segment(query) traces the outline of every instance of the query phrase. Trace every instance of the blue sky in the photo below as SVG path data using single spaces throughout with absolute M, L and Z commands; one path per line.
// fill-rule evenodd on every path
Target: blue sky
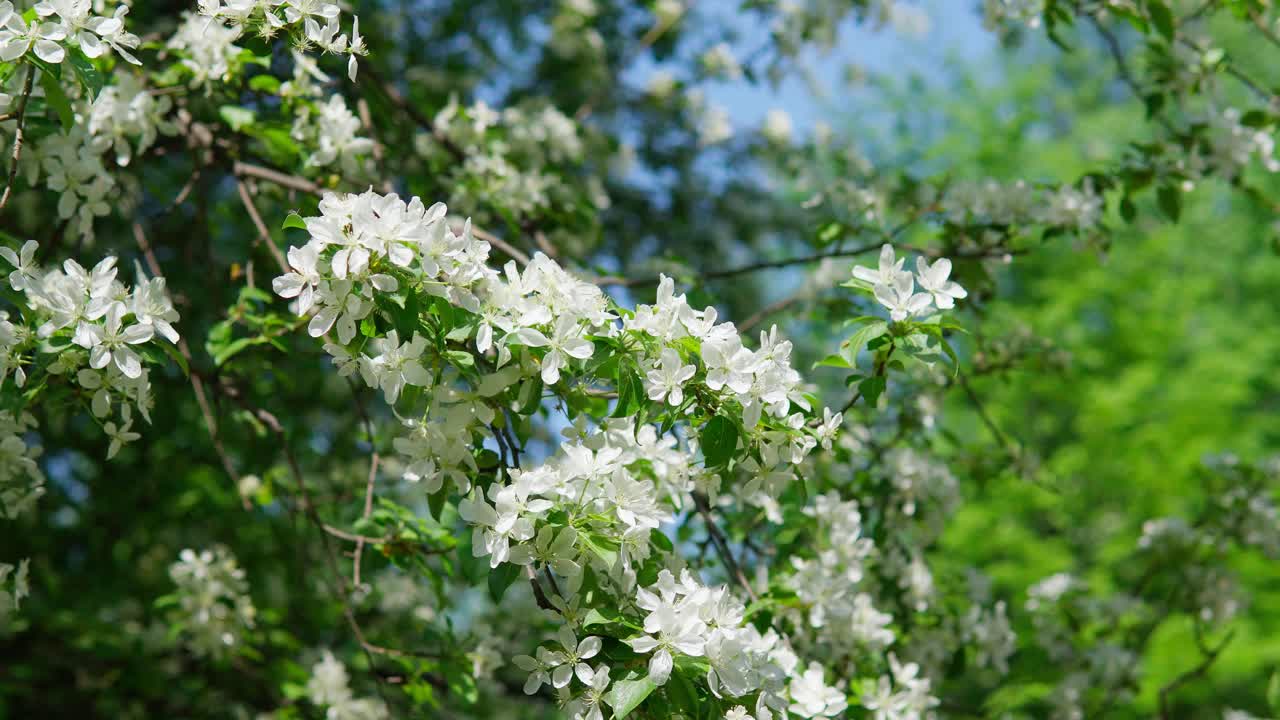
M 810 82 L 792 74 L 775 88 L 766 83 L 753 84 L 745 81 L 721 82 L 706 88 L 709 99 L 729 109 L 736 130 L 758 127 L 770 108 L 781 108 L 789 112 L 798 131 L 808 131 L 817 120 L 837 121 L 842 114 L 856 111 L 856 102 L 867 93 L 850 87 L 843 79 L 848 65 L 860 66 L 869 74 L 900 81 L 914 74 L 927 78 L 939 75 L 944 67 L 956 57 L 973 62 L 989 55 L 996 47 L 996 36 L 984 28 L 974 0 L 922 0 L 909 4 L 928 15 L 928 31 L 920 36 L 910 36 L 887 26 L 880 29 L 847 21 L 840 28 L 838 41 L 830 53 L 806 52 L 801 57 L 811 71 Z M 750 24 L 755 17 L 739 13 L 737 0 L 699 0 L 698 10 L 737 30 L 742 38 L 734 45 L 739 58 L 765 42 L 769 28 Z M 638 68 L 641 79 L 651 73 L 653 68 Z

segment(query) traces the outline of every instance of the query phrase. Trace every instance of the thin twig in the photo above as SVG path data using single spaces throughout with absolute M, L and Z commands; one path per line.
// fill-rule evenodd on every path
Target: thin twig
M 489 232 L 472 225 L 472 234 L 477 238 L 495 247 L 515 260 L 522 265 L 528 265 L 530 261 L 529 256 L 502 239 Z
M 696 278 L 703 281 L 729 278 L 760 271 L 815 263 L 829 259 L 855 257 L 877 250 L 887 242 L 884 238 L 875 242 L 848 249 L 831 251 L 774 260 L 762 261 L 728 269 L 706 271 L 695 274 Z M 593 282 L 601 286 L 642 287 L 659 284 L 660 276 L 633 278 L 621 276 L 594 277 Z M 1026 251 L 1000 248 L 986 248 L 973 251 L 950 252 L 949 257 L 959 259 L 976 259 L 1021 254 Z M 941 250 L 888 242 L 901 250 L 915 252 L 928 257 L 939 257 L 945 253 Z
M 768 305 L 754 313 L 741 323 L 738 327 L 739 333 L 745 333 L 771 315 L 780 312 L 801 301 L 808 295 L 808 289 L 802 288 L 800 291 Z
M 695 491 L 692 495 L 696 507 L 703 519 L 710 537 L 725 568 L 736 580 L 753 602 L 758 601 L 758 595 L 748 581 L 741 568 L 734 557 L 725 537 L 712 516 L 710 506 L 706 496 Z
M 200 374 L 194 369 L 192 354 L 184 336 L 180 335 L 177 345 L 179 352 L 187 363 L 188 377 L 201 412 L 212 444 L 224 470 L 232 481 L 236 493 L 240 496 L 243 510 L 251 510 L 252 506 L 248 498 L 239 493 L 239 475 L 220 438 L 216 418 L 213 412 Z M 135 239 L 153 276 L 159 277 L 163 275 L 157 259 L 140 222 L 134 222 L 132 228 Z
M 336 554 L 329 540 L 329 534 L 313 503 L 300 466 L 290 447 L 285 429 L 272 413 L 260 408 L 252 412 L 277 435 L 286 463 L 295 479 L 298 489 L 304 514 L 315 527 L 321 538 L 325 557 L 331 573 L 335 590 L 342 604 L 344 618 L 360 646 L 365 653 L 371 668 L 374 667 L 373 655 L 406 656 L 415 654 L 383 647 L 369 642 L 355 616 L 345 578 L 340 571 Z M 382 700 L 389 706 L 387 699 L 384 695 Z M 378 690 L 381 695 L 382 689 L 380 684 Z
M 379 454 L 375 451 L 372 455 L 366 486 L 362 518 L 367 519 L 371 516 L 373 492 L 379 460 Z M 364 537 L 357 539 L 353 562 L 353 585 L 358 588 L 360 584 L 360 573 L 362 557 L 366 542 Z
M 466 157 L 464 151 L 437 127 L 434 122 L 417 108 L 392 84 L 383 79 L 377 71 L 371 64 L 361 63 L 361 72 L 366 73 L 372 80 L 374 85 L 380 89 L 389 101 L 412 119 L 415 123 L 430 134 L 434 141 L 442 147 L 456 160 L 461 161 Z
M 242 177 L 253 177 L 271 182 L 281 186 L 318 196 L 323 194 L 322 188 L 316 183 L 305 178 L 258 165 L 235 161 L 232 170 L 235 175 Z
M 376 545 L 387 544 L 396 538 L 390 537 L 374 537 L 352 533 L 345 531 L 327 524 L 323 524 L 324 531 L 333 536 L 346 541 L 357 543 L 363 542 Z
M 257 230 L 261 241 L 273 256 L 283 273 L 289 273 L 289 267 L 284 255 L 274 241 L 255 205 L 246 185 L 242 179 L 237 178 L 237 188 L 239 195 Z
M 640 40 L 619 63 L 618 68 L 623 70 L 630 65 L 642 52 L 650 47 L 668 31 L 681 18 L 683 14 L 672 14 L 651 26 Z M 597 92 L 581 104 L 574 114 L 574 121 L 583 122 L 592 112 L 595 104 L 600 98 L 601 93 Z
M 1235 630 L 1233 628 L 1216 648 L 1209 649 L 1201 648 L 1204 655 L 1200 663 L 1175 678 L 1159 690 L 1159 707 L 1161 720 L 1169 720 L 1173 717 L 1170 711 L 1169 702 L 1171 694 L 1180 687 L 1194 680 L 1204 676 L 1234 637 Z M 1197 623 L 1197 640 L 1199 641 L 1199 627 Z
M 1145 102 L 1145 95 L 1141 86 L 1132 73 L 1125 59 L 1123 51 L 1116 36 L 1093 14 L 1085 15 L 1103 40 L 1117 67 L 1117 71 L 1121 79 L 1130 89 L 1137 99 Z M 1176 132 L 1170 121 L 1161 114 L 1156 114 L 1155 119 L 1170 132 Z
M 956 381 L 961 387 L 973 405 L 983 423 L 1014 460 L 1020 457 L 1019 447 L 1003 432 L 986 410 L 985 406 L 968 381 L 963 373 L 956 376 Z

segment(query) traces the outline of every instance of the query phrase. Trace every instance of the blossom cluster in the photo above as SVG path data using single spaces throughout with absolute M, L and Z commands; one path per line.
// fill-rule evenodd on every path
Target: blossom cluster
M 1229 107 L 1211 112 L 1207 118 L 1207 147 L 1202 158 L 1192 158 L 1193 167 L 1204 165 L 1200 172 L 1215 171 L 1228 180 L 1235 178 L 1249 163 L 1256 156 L 1268 172 L 1280 172 L 1280 159 L 1275 157 L 1275 140 L 1272 134 L 1266 130 L 1245 125 L 1241 111 L 1235 108 Z
M 683 415 L 710 405 L 741 419 L 741 448 L 726 448 L 746 477 L 745 498 L 775 498 L 794 478 L 794 466 L 835 435 L 841 416 L 826 411 L 823 423 L 809 423 L 810 403 L 790 362 L 791 345 L 773 329 L 761 334 L 758 348 L 748 348 L 732 323 L 719 322 L 715 308 L 693 309 L 670 278 L 662 277 L 655 303 L 626 311 L 612 306 L 597 286 L 577 280 L 541 253 L 522 268 L 510 261 L 500 274 L 487 266 L 489 246 L 448 222 L 446 207 L 370 192 L 357 195 L 328 195 L 320 202 L 320 216 L 305 219 L 309 242 L 288 252 L 292 272 L 275 279 L 274 289 L 310 317 L 309 333 L 316 337 L 337 331 L 324 346 L 343 374 L 358 375 L 400 409 L 409 388 L 426 397 L 426 408 L 403 416 L 411 432 L 394 443 L 405 458 L 405 478 L 434 494 L 449 480 L 463 495 L 458 514 L 474 529 L 470 550 L 496 568 L 506 562 L 559 577 L 555 601 L 570 608 L 588 570 L 618 598 L 630 596 L 642 570 L 664 555 L 654 533 L 688 505 L 691 492 L 715 494 L 720 477 L 698 463 L 700 442 L 681 432 L 664 433 L 629 416 L 606 419 L 593 428 L 584 418 L 565 430 L 566 440 L 547 461 L 534 468 L 508 467 L 486 487 L 471 488 L 478 473 L 477 445 L 487 438 L 506 454 L 512 439 L 493 425 L 498 415 L 511 412 L 521 396 L 548 386 L 568 393 L 578 382 L 594 382 L 587 365 L 603 347 L 638 370 L 643 396 L 629 400 Z M 695 589 L 686 575 L 685 591 L 664 586 L 636 591 L 638 606 L 649 610 L 649 639 L 634 638 L 633 651 L 653 651 L 652 678 L 657 685 L 671 672 L 674 652 L 708 658 L 715 670 L 709 687 L 741 695 L 760 687 L 760 660 L 775 643 L 742 623 L 742 606 L 724 590 Z M 531 667 L 533 689 L 546 682 L 563 689 L 569 656 L 585 692 L 574 701 L 594 706 L 609 683 L 608 673 L 589 667 L 592 647 L 575 641 L 520 662 Z M 416 315 L 397 321 L 388 307 L 423 308 L 438 299 L 461 313 L 449 327 L 436 329 Z M 778 708 L 786 707 L 782 673 L 774 673 Z M 677 615 L 704 618 L 690 628 L 667 617 L 679 607 Z M 435 338 L 442 332 L 460 349 L 441 351 Z M 681 630 L 699 635 L 687 643 L 670 640 Z
M 36 461 L 40 454 L 40 447 L 29 445 L 23 435 L 36 427 L 36 421 L 30 414 L 22 413 L 16 416 L 12 412 L 4 411 L 0 413 L 0 520 L 11 522 L 31 511 L 37 501 L 44 493 L 45 478 Z M 10 615 L 20 610 L 22 600 L 29 595 L 29 559 L 22 559 L 15 567 L 12 563 L 0 562 L 0 628 L 4 627 Z M 0 324 L 0 334 L 12 325 L 3 320 Z
M 17 61 L 31 51 L 40 61 L 55 65 L 65 62 L 68 48 L 74 48 L 89 58 L 97 58 L 114 51 L 125 60 L 136 65 L 142 64 L 130 51 L 137 48 L 140 42 L 139 38 L 125 30 L 124 19 L 129 10 L 128 4 L 120 4 L 111 16 L 97 14 L 93 0 L 43 0 L 34 6 L 36 17 L 28 22 L 9 0 L 0 1 L 0 60 L 7 62 Z
M 361 122 L 349 108 L 341 95 L 333 94 L 325 101 L 314 104 L 299 104 L 290 136 L 310 151 L 305 161 L 306 168 L 318 168 L 337 166 L 346 176 L 358 176 L 364 168 L 363 164 L 370 156 L 374 147 L 373 139 L 361 136 Z
M 243 48 L 235 44 L 241 32 L 236 28 L 209 21 L 207 17 L 187 12 L 183 14 L 181 23 L 165 45 L 168 49 L 177 51 L 182 55 L 179 64 L 192 75 L 188 84 L 193 88 L 201 88 L 210 93 L 216 84 L 228 80 Z
M 563 207 L 582 191 L 599 207 L 607 206 L 608 200 L 598 179 L 593 175 L 587 177 L 585 189 L 577 187 L 574 179 L 559 170 L 565 164 L 579 164 L 585 156 L 585 143 L 577 123 L 552 106 L 532 105 L 510 107 L 499 111 L 480 101 L 464 107 L 453 98 L 433 117 L 432 132 L 419 133 L 415 139 L 417 151 L 428 158 L 440 153 L 442 137 L 460 154 L 459 162 L 450 163 L 451 184 L 460 189 L 449 200 L 450 205 L 478 214 L 482 208 L 503 207 L 521 217 L 528 217 L 555 207 Z
M 112 169 L 126 167 L 150 148 L 162 134 L 173 134 L 177 129 L 171 120 L 172 100 L 166 96 L 152 94 L 139 75 L 124 71 L 115 73 L 115 83 L 102 88 L 94 99 L 83 94 L 70 104 L 74 122 L 68 129 L 56 131 L 45 137 L 22 157 L 23 179 L 31 187 L 43 186 L 58 195 L 57 214 L 59 219 L 70 221 L 70 230 L 93 241 L 95 219 L 109 214 L 122 200 L 111 197 L 129 188 L 121 185 L 129 179 Z M 0 125 L 0 135 L 11 128 Z
M 138 283 L 131 289 L 117 279 L 116 257 L 107 257 L 89 270 L 69 259 L 59 268 L 44 270 L 34 261 L 38 243 L 29 240 L 19 251 L 0 247 L 0 256 L 14 268 L 7 278 L 11 287 L 22 294 L 26 302 L 21 325 L 5 320 L 0 325 L 0 384 L 12 373 L 14 384 L 20 388 L 26 384 L 29 370 L 67 378 L 89 396 L 92 411 L 111 441 L 108 459 L 124 445 L 140 437 L 131 430 L 134 410 L 149 422 L 153 400 L 148 370 L 136 348 L 148 345 L 158 337 L 175 345 L 180 338 L 174 326 L 179 316 L 168 296 L 163 277 L 147 278 L 138 266 Z
M 221 657 L 243 642 L 245 633 L 254 627 L 256 615 L 245 574 L 226 547 L 216 546 L 199 552 L 185 548 L 169 569 L 169 576 L 176 586 L 174 598 L 176 620 L 183 630 L 185 642 L 197 655 Z
M 967 291 L 956 282 L 949 280 L 952 267 L 951 260 L 941 257 L 931 264 L 923 257 L 918 257 L 916 273 L 903 270 L 905 258 L 896 259 L 892 245 L 884 244 L 881 249 L 878 268 L 874 270 L 863 266 L 854 267 L 853 277 L 868 284 L 873 288 L 875 299 L 889 310 L 893 321 L 898 322 L 921 315 L 935 306 L 940 310 L 952 309 L 955 305 L 955 300 L 967 297 Z M 915 286 L 918 281 L 922 292 L 915 292 Z
M 1040 224 L 1082 231 L 1091 229 L 1100 222 L 1104 206 L 1103 200 L 1087 179 L 1078 187 L 1066 184 L 1042 188 L 1021 180 L 1001 182 L 989 178 L 981 181 L 958 181 L 948 186 L 941 200 L 947 218 L 958 225 L 979 222 L 999 225 Z
M 810 627 L 822 629 L 822 640 L 849 649 L 860 647 L 875 651 L 883 650 L 894 642 L 895 634 L 889 626 L 893 617 L 876 609 L 871 595 L 859 589 L 864 576 L 864 564 L 875 550 L 873 542 L 862 535 L 861 516 L 856 501 L 844 501 L 834 492 L 818 496 L 803 512 L 817 522 L 817 532 L 823 543 L 811 559 L 794 554 L 790 560 L 794 573 L 786 581 L 807 609 L 806 619 Z
M 304 50 L 314 47 L 325 53 L 348 56 L 348 76 L 353 83 L 357 76 L 359 57 L 367 54 L 368 49 L 359 31 L 359 18 L 352 15 L 350 36 L 341 30 L 341 10 L 338 4 L 314 0 L 199 0 L 199 14 L 220 21 L 240 33 L 252 29 L 265 38 L 271 38 L 282 32 L 289 33 L 298 47 Z
M 307 699 L 314 705 L 325 710 L 326 720 L 384 720 L 389 714 L 385 704 L 374 698 L 356 698 L 349 684 L 349 675 L 344 665 L 329 650 L 324 650 L 321 660 L 311 667 L 311 675 L 306 686 Z
M 29 559 L 24 559 L 15 566 L 9 563 L 0 562 L 0 628 L 5 627 L 10 616 L 21 609 L 21 602 L 30 594 L 29 579 Z
M 984 15 L 984 23 L 989 30 L 1008 24 L 1020 24 L 1033 29 L 1039 27 L 1046 5 L 1045 0 L 983 0 L 982 7 Z
M 41 452 L 39 447 L 30 445 L 24 435 L 36 429 L 36 419 L 28 413 L 15 414 L 4 410 L 0 415 L 0 518 L 11 521 L 30 511 L 44 492 L 45 477 L 37 462 Z M 0 322 L 1 333 L 6 323 Z
M 650 533 L 672 518 L 672 505 L 683 502 L 682 497 L 693 488 L 692 458 L 677 449 L 673 438 L 660 439 L 652 427 L 636 428 L 627 418 L 609 420 L 602 432 L 584 433 L 561 445 L 556 455 L 534 470 L 510 470 L 510 482 L 490 484 L 487 501 L 478 490 L 459 504 L 460 516 L 474 527 L 473 552 L 477 557 L 489 556 L 492 568 L 504 562 L 550 568 L 563 577 L 571 590 L 581 581 L 583 563 L 596 563 L 602 573 L 614 576 L 624 589 L 635 583 L 637 567 L 651 554 Z M 619 546 L 616 555 L 591 555 L 592 537 L 607 538 Z M 552 509 L 570 512 L 579 521 L 559 529 L 547 521 Z

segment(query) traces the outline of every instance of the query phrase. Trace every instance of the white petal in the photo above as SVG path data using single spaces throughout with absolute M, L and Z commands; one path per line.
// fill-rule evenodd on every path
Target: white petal
M 58 64 L 62 62 L 65 57 L 65 51 L 63 47 L 52 41 L 42 39 L 35 42 L 35 54 L 42 60 L 51 64 Z
M 332 327 L 338 316 L 339 312 L 337 308 L 330 306 L 326 306 L 317 313 L 308 324 L 308 334 L 312 337 L 319 337 L 327 333 Z

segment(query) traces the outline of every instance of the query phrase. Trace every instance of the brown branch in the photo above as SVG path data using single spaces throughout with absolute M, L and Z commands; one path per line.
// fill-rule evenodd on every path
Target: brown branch
M 305 178 L 258 165 L 237 161 L 233 163 L 232 173 L 239 177 L 252 177 L 268 181 L 281 186 L 318 196 L 323 194 L 322 188 L 314 182 Z
M 321 519 L 312 500 L 301 468 L 289 445 L 287 435 L 283 427 L 273 414 L 263 409 L 251 409 L 242 399 L 237 396 L 243 407 L 267 425 L 277 437 L 288 467 L 296 482 L 304 514 L 315 527 L 321 538 L 325 557 L 331 573 L 335 590 L 342 604 L 344 618 L 361 648 L 365 652 L 371 668 L 374 668 L 373 654 L 401 657 L 418 655 L 415 653 L 388 648 L 372 643 L 367 639 L 352 609 L 349 590 L 346 585 L 346 579 L 340 571 L 336 554 L 329 540 L 329 531 Z
M 787 258 L 757 262 L 737 267 L 719 270 L 711 270 L 698 273 L 693 277 L 703 281 L 729 278 L 760 271 L 784 268 L 799 265 L 817 263 L 827 259 L 856 257 L 879 249 L 883 244 L 890 244 L 900 250 L 914 252 L 929 257 L 940 257 L 944 255 L 943 250 L 893 243 L 891 239 L 882 239 L 875 242 L 845 250 L 839 250 Z M 660 281 L 660 277 L 631 278 L 620 276 L 606 276 L 592 279 L 597 285 L 631 287 L 657 285 Z M 957 259 L 978 259 L 1020 254 L 1026 251 L 997 248 L 984 248 L 972 251 L 961 251 L 950 253 L 949 257 Z M 890 238 L 899 231 L 889 234 Z
M 17 120 L 7 184 L 3 193 L 0 197 L 0 211 L 6 207 L 16 180 L 18 167 L 24 142 L 25 122 L 26 112 L 33 87 L 34 76 L 36 69 L 34 64 L 29 64 L 22 92 L 15 111 Z
M 515 260 L 522 265 L 527 265 L 530 261 L 529 256 L 508 243 L 504 240 L 492 234 L 473 225 L 472 228 L 472 233 L 475 237 L 488 243 Z
M 1217 647 L 1211 649 L 1201 648 L 1203 655 L 1201 662 L 1194 667 L 1182 673 L 1160 689 L 1159 694 L 1159 708 L 1161 720 L 1170 720 L 1173 716 L 1170 711 L 1169 702 L 1171 694 L 1180 687 L 1206 675 L 1210 668 L 1232 640 L 1235 632 L 1233 628 Z M 1199 627 L 1197 623 L 1197 640 L 1199 641 Z
M 771 315 L 782 311 L 803 300 L 807 294 L 807 289 L 803 288 L 800 291 L 768 305 L 754 313 L 741 323 L 738 327 L 739 333 L 745 333 Z
M 1095 16 L 1088 13 L 1086 16 L 1105 44 L 1116 65 L 1119 77 L 1131 91 L 1137 99 L 1145 102 L 1145 94 L 1141 86 L 1131 71 L 1126 60 L 1122 49 L 1116 36 Z M 1169 120 L 1162 114 L 1158 114 L 1154 117 L 1165 129 L 1172 133 L 1175 129 Z
M 707 528 L 708 534 L 719 556 L 727 571 L 741 586 L 753 602 L 758 601 L 758 596 L 748 581 L 741 568 L 734 557 L 725 537 L 712 516 L 708 498 L 698 491 L 691 494 L 697 509 L 702 517 Z
M 185 337 L 180 335 L 177 345 L 179 352 L 188 365 L 188 377 L 203 418 L 214 449 L 226 473 L 232 481 L 235 492 L 240 496 L 243 509 L 247 511 L 252 507 L 247 497 L 240 494 L 239 485 L 239 475 L 219 436 L 217 423 L 206 393 L 203 380 L 193 367 L 193 358 Z M 140 222 L 134 222 L 132 227 L 135 240 L 142 252 L 149 269 L 155 277 L 164 275 Z
M 384 537 L 374 537 L 352 533 L 340 529 L 324 523 L 323 527 L 324 531 L 333 536 L 346 541 L 358 543 L 364 542 L 371 544 L 386 544 L 396 539 L 390 536 Z
M 430 134 L 434 141 L 446 150 L 456 161 L 462 161 L 465 157 L 463 150 L 437 127 L 435 123 L 410 102 L 393 84 L 383 79 L 376 69 L 370 64 L 361 62 L 361 71 L 369 76 L 390 102 L 407 115 L 419 126 Z
M 242 202 L 258 232 L 261 243 L 266 246 L 279 266 L 282 273 L 289 273 L 289 267 L 284 255 L 272 238 L 270 233 L 257 209 L 245 183 L 242 179 L 237 178 L 237 189 Z
M 366 486 L 362 518 L 367 519 L 371 516 L 373 492 L 379 460 L 378 452 L 374 451 L 371 456 L 371 461 Z M 355 587 L 360 587 L 360 573 L 362 557 L 366 542 L 365 537 L 360 537 L 357 541 L 353 561 L 353 583 Z
M 1013 460 L 1018 460 L 1021 455 L 1019 447 L 1001 429 L 987 411 L 985 406 L 968 381 L 964 374 L 957 374 L 956 381 L 961 387 L 973 405 L 980 419 L 996 439 L 1005 449 Z
M 525 571 L 528 578 L 538 607 L 542 609 L 556 611 L 555 607 L 548 599 L 538 580 L 536 573 L 531 565 L 525 565 Z

